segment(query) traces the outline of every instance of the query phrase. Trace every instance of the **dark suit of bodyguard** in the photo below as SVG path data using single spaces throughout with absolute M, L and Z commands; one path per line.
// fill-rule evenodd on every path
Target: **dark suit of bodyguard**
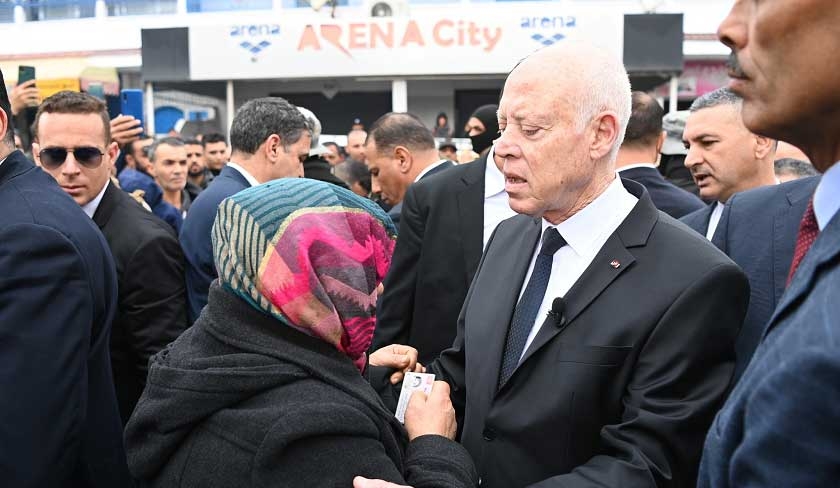
M 113 262 L 104 240 L 94 224 L 58 186 L 19 151 L 13 151 L 0 165 L 0 304 L 0 417 L 0 480 L 4 486 L 59 487 L 102 487 L 131 486 L 122 441 L 122 430 L 114 390 L 109 357 L 109 341 L 112 319 L 116 311 L 116 277 Z

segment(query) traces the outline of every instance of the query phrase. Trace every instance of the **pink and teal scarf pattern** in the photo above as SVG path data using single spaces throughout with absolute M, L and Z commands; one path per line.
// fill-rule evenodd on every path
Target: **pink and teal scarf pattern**
M 377 288 L 384 278 L 390 264 L 396 231 L 391 221 L 377 205 L 335 185 L 307 179 L 281 179 L 245 190 L 223 201 L 218 210 L 213 230 L 213 244 L 220 284 L 238 295 L 255 308 L 278 319 L 285 324 L 328 342 L 353 360 L 359 370 L 363 370 L 375 326 L 375 311 Z

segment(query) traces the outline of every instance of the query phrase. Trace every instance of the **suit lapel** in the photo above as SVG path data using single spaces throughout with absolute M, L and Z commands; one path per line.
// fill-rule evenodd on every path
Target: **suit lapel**
M 465 281 L 469 284 L 481 258 L 483 243 L 483 230 L 484 174 L 486 159 L 486 154 L 483 159 L 473 162 L 461 179 L 464 185 L 458 192 L 456 197 L 458 205 L 459 231 L 457 233 L 460 239 L 465 262 Z
M 118 202 L 118 196 L 116 192 L 121 191 L 110 181 L 106 190 L 92 218 L 93 220 L 100 230 L 104 228 L 109 221 Z
M 840 213 L 838 213 L 831 220 L 819 236 L 803 259 L 789 287 L 784 293 L 764 333 L 765 338 L 779 321 L 805 297 L 812 287 L 818 268 L 840 255 L 840 246 L 836 243 L 840 242 Z
M 659 213 L 653 204 L 648 193 L 641 184 L 628 180 L 622 180 L 626 189 L 640 199 L 625 219 L 608 239 L 587 268 L 564 297 L 565 307 L 563 315 L 565 327 L 558 327 L 551 321 L 546 321 L 540 329 L 520 362 L 520 366 L 566 328 L 575 326 L 574 320 L 619 276 L 632 266 L 636 257 L 627 249 L 645 245 L 659 217 Z

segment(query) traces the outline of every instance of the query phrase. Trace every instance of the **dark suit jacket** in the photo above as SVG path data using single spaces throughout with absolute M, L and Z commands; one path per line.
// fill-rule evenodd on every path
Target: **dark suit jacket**
M 680 218 L 679 220 L 698 233 L 705 237 L 711 217 L 717 202 L 713 202 L 704 207 Z
M 391 344 L 408 344 L 420 350 L 420 362 L 428 363 L 450 346 L 455 337 L 457 317 L 481 257 L 483 234 L 484 175 L 487 160 L 485 156 L 472 163 L 456 166 L 443 173 L 425 178 L 410 186 L 403 201 L 402 222 L 390 269 L 384 283 L 384 292 L 377 308 L 377 323 L 372 350 Z
M 399 231 L 399 227 L 401 218 L 401 213 L 403 206 L 403 202 L 401 201 L 392 207 L 388 212 L 388 214 Z M 420 181 L 441 171 L 445 170 L 454 166 L 454 164 L 450 161 L 445 161 L 445 162 L 432 169 L 420 178 Z
M 328 162 L 321 158 L 316 156 L 311 156 L 303 162 L 304 177 L 330 183 L 341 187 L 347 189 L 349 188 L 346 183 L 331 172 L 331 167 Z
M 502 353 L 510 320 L 541 230 L 540 220 L 521 215 L 501 222 L 488 244 L 459 316 L 456 341 L 429 369 L 452 386 L 452 399 L 463 426 L 462 442 L 475 461 L 485 487 L 559 486 L 568 487 L 691 487 L 695 481 L 703 438 L 727 390 L 734 364 L 734 343 L 748 303 L 748 282 L 737 266 L 711 244 L 656 208 L 641 185 L 625 179 L 623 185 L 641 200 L 598 252 L 592 263 L 565 296 L 565 311 L 559 327 L 548 317 L 516 370 L 500 391 L 497 387 Z
M 646 188 L 655 206 L 660 210 L 678 219 L 690 213 L 704 208 L 705 204 L 699 197 L 678 187 L 664 178 L 656 168 L 648 167 L 638 167 L 619 171 L 619 175 L 623 178 L 629 179 L 641 184 Z
M 727 202 L 712 242 L 738 264 L 746 274 L 750 283 L 750 302 L 745 321 L 736 344 L 736 365 L 734 379 L 738 379 L 744 371 L 785 288 L 794 250 L 800 222 L 819 181 L 818 176 L 776 185 L 762 187 L 736 194 Z
M 186 280 L 188 304 L 188 320 L 190 324 L 195 321 L 206 303 L 210 284 L 217 276 L 212 249 L 211 232 L 218 206 L 224 199 L 250 187 L 248 181 L 235 169 L 225 166 L 208 187 L 193 202 L 188 216 L 180 233 L 180 241 L 186 260 Z
M 107 241 L 116 265 L 118 285 L 118 309 L 111 333 L 111 358 L 115 386 L 123 424 L 127 422 L 146 384 L 149 358 L 177 338 L 186 327 L 186 301 L 183 254 L 173 230 L 164 222 L 143 208 L 133 199 L 113 184 L 109 184 L 93 217 Z
M 72 199 L 61 190 L 52 178 L 26 159 L 20 151 L 13 151 L 0 166 L 0 288 L 0 473 L 2 485 L 12 487 L 102 487 L 131 486 L 122 443 L 122 431 L 112 379 L 108 349 L 112 321 L 116 308 L 116 277 L 113 262 L 104 239 L 94 224 Z
M 840 215 L 835 215 L 823 230 L 801 263 L 789 287 L 783 294 L 752 360 L 710 429 L 704 450 L 698 486 L 702 488 L 755 487 L 835 487 L 840 478 L 840 328 L 837 321 L 840 316 L 840 244 Z

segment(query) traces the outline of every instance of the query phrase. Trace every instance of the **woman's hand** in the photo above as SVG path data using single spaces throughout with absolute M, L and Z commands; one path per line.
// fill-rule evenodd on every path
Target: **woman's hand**
M 412 395 L 405 413 L 405 427 L 411 440 L 424 435 L 441 435 L 454 441 L 457 428 L 457 423 L 454 408 L 450 398 L 450 389 L 448 383 L 441 381 L 435 381 L 428 397 L 421 391 L 414 391 Z

